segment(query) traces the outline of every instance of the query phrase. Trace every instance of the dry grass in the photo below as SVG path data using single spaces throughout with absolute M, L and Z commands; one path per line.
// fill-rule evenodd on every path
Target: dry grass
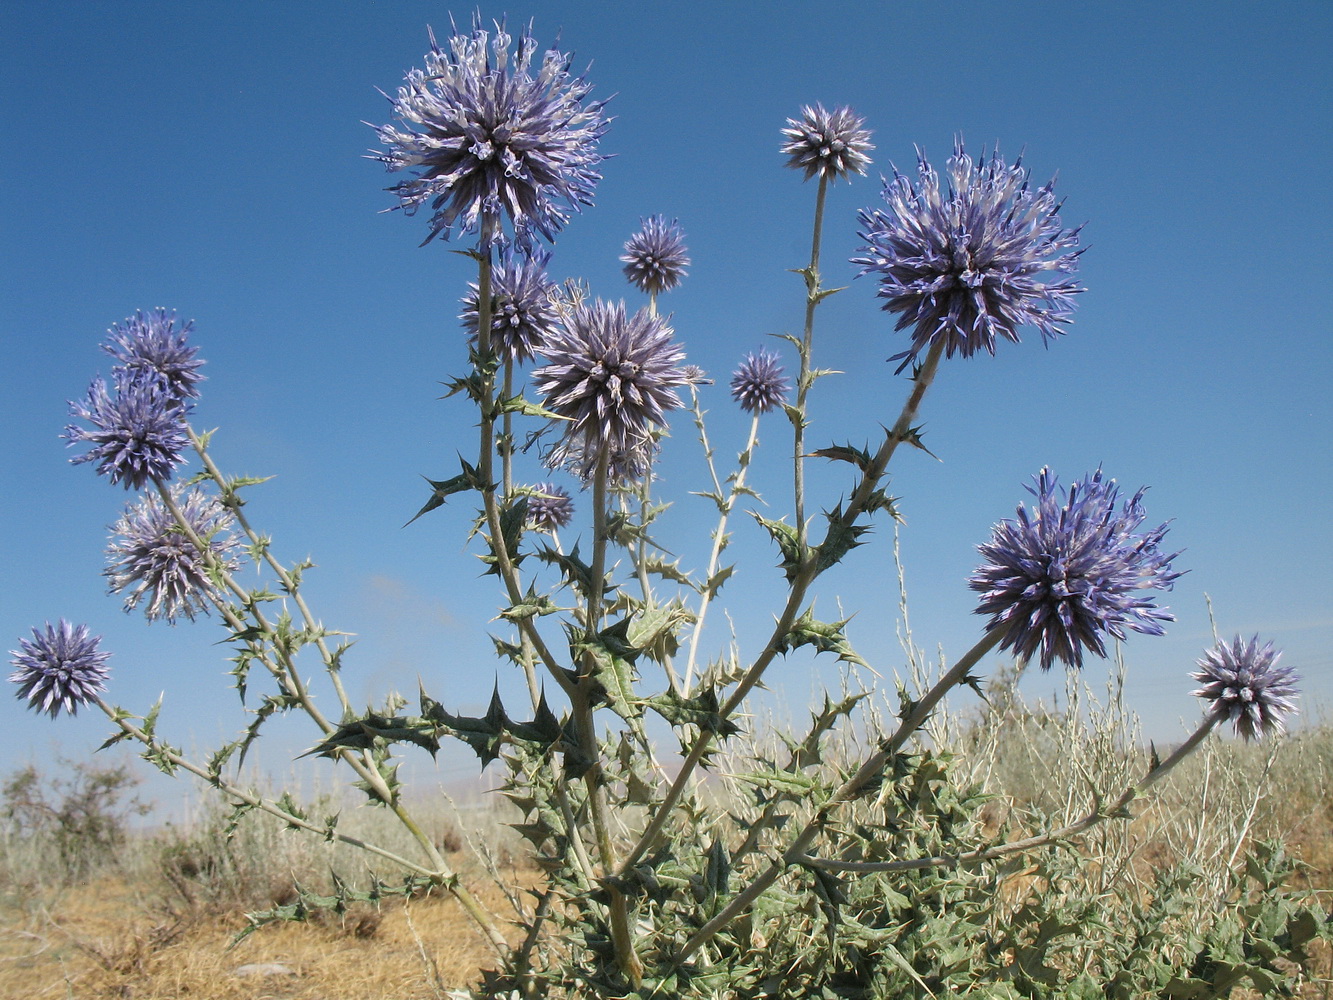
M 0 996 L 21 1000 L 49 1000 L 66 997 L 141 1000 L 194 997 L 216 1000 L 402 1000 L 445 997 L 446 990 L 469 984 L 494 955 L 453 901 L 439 895 L 386 905 L 378 911 L 367 906 L 340 918 L 270 926 L 234 944 L 246 922 L 240 911 L 170 913 L 117 878 L 107 876 L 63 893 L 51 904 L 0 914 Z M 505 904 L 498 890 L 487 891 L 482 885 L 483 900 L 498 911 Z M 245 974 L 245 966 L 279 965 L 282 971 Z
M 54 877 L 40 838 L 0 836 L 0 998 L 162 1000 L 185 997 L 290 1000 L 439 1000 L 471 984 L 496 957 L 453 900 L 442 894 L 358 909 L 306 923 L 268 925 L 236 944 L 247 912 L 289 901 L 293 876 L 320 892 L 329 870 L 364 871 L 364 859 L 250 815 L 232 839 L 222 838 L 218 815 L 203 814 L 190 829 L 131 839 L 117 861 L 87 880 Z M 1106 823 L 1083 839 L 1088 885 L 1121 877 L 1148 888 L 1156 872 L 1182 859 L 1201 865 L 1200 902 L 1218 892 L 1228 870 L 1252 840 L 1277 837 L 1310 866 L 1300 888 L 1333 889 L 1333 726 L 1322 726 L 1284 741 L 1276 751 L 1216 738 L 1144 803 L 1134 823 Z M 1011 834 L 1036 831 L 1037 817 L 1059 824 L 1086 811 L 1089 781 L 1108 791 L 1143 773 L 1146 760 L 1132 718 L 1122 715 L 1115 690 L 1096 701 L 1084 690 L 1082 716 L 1056 716 L 992 698 L 992 711 L 1004 716 L 967 720 L 940 715 L 933 736 L 961 752 L 962 778 L 983 784 L 995 797 L 979 817 L 989 830 L 1007 821 Z M 502 816 L 484 809 L 468 816 L 469 835 L 460 836 L 460 817 L 435 819 L 432 836 L 449 851 L 451 862 L 503 926 L 514 911 L 505 895 L 539 882 L 536 871 L 505 867 L 502 888 L 464 840 L 506 850 Z M 380 810 L 353 810 L 353 821 L 380 825 L 360 832 L 388 845 L 396 832 Z M 241 975 L 244 966 L 280 966 L 271 974 Z M 1326 978 L 1304 996 L 1329 998 Z M 1079 761 L 1078 768 L 1051 768 L 1055 761 Z

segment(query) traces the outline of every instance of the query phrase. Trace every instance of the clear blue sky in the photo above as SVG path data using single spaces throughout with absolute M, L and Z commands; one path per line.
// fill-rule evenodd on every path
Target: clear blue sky
M 1186 674 L 1210 638 L 1203 593 L 1212 594 L 1220 630 L 1271 637 L 1304 672 L 1307 706 L 1333 695 L 1333 411 L 1332 230 L 1333 7 L 1326 4 L 575 3 L 510 6 L 511 25 L 533 18 L 540 43 L 559 35 L 615 114 L 597 207 L 574 219 L 555 245 L 554 274 L 585 276 L 599 296 L 631 299 L 616 257 L 643 215 L 678 217 L 695 260 L 690 279 L 662 302 L 692 360 L 723 381 L 742 355 L 801 325 L 802 284 L 784 270 L 805 263 L 815 187 L 781 165 L 778 130 L 804 103 L 851 104 L 874 132 L 873 172 L 913 165 L 915 143 L 942 163 L 955 135 L 1026 158 L 1038 183 L 1058 171 L 1066 224 L 1086 223 L 1080 307 L 1068 337 L 1044 350 L 1035 331 L 991 357 L 947 364 L 925 404 L 928 455 L 900 455 L 892 485 L 907 520 L 902 542 L 917 642 L 956 657 L 980 635 L 967 580 L 993 521 L 1011 515 L 1030 476 L 1049 463 L 1066 483 L 1100 464 L 1129 491 L 1146 484 L 1151 521 L 1167 520 L 1186 575 L 1167 600 L 1180 619 L 1164 638 L 1130 637 L 1128 697 L 1155 738 L 1172 739 L 1197 713 Z M 387 213 L 389 176 L 365 154 L 403 72 L 422 63 L 428 23 L 446 35 L 450 9 L 441 3 L 238 3 L 7 3 L 0 14 L 2 351 L 0 405 L 0 650 L 48 618 L 88 622 L 114 654 L 111 699 L 140 712 L 166 689 L 163 731 L 177 744 L 208 746 L 245 724 L 226 682 L 219 624 L 147 625 L 104 592 L 102 548 L 126 494 L 69 462 L 60 434 L 66 406 L 107 363 L 97 346 L 109 324 L 161 305 L 194 319 L 208 377 L 196 425 L 219 428 L 213 451 L 226 471 L 277 477 L 254 493 L 248 511 L 286 559 L 314 556 L 307 595 L 326 624 L 362 636 L 345 671 L 352 696 L 364 702 L 425 683 L 454 709 L 478 708 L 496 678 L 520 705 L 518 678 L 492 659 L 486 625 L 500 598 L 460 542 L 471 511 L 465 502 L 401 528 L 425 497 L 419 473 L 444 479 L 475 446 L 469 413 L 437 385 L 466 364 L 456 313 L 469 267 L 442 242 L 418 249 L 426 221 Z M 877 175 L 832 190 L 825 241 L 826 282 L 852 286 L 820 311 L 816 362 L 847 372 L 818 386 L 811 440 L 862 443 L 898 412 L 905 385 L 883 361 L 906 343 L 845 260 L 856 250 L 855 211 L 880 202 Z M 822 582 L 819 610 L 855 612 L 851 639 L 887 675 L 900 664 L 892 555 L 884 534 Z M 677 420 L 662 474 L 675 506 L 665 536 L 689 568 L 706 561 L 702 468 L 688 421 Z M 100 714 L 52 723 L 0 698 L 0 771 L 59 746 L 71 756 L 91 751 L 108 730 Z M 760 642 L 778 591 L 773 551 L 749 521 L 735 525 L 741 570 L 724 591 L 746 649 Z M 789 508 L 787 424 L 769 417 L 755 483 L 778 513 Z M 795 709 L 837 671 L 802 657 L 776 665 L 769 684 Z M 735 452 L 746 427 L 718 385 L 709 400 L 719 457 Z M 850 481 L 839 468 L 815 472 L 816 498 L 831 506 Z M 267 763 L 281 773 L 308 732 L 277 733 Z M 1035 672 L 1024 684 L 1035 697 L 1062 685 Z M 454 757 L 441 770 L 459 776 L 472 766 Z

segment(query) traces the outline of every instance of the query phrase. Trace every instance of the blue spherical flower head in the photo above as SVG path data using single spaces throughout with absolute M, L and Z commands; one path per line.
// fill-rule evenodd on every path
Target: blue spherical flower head
M 656 446 L 655 433 L 663 424 L 665 412 L 683 405 L 673 388 L 686 383 L 678 364 L 684 356 L 663 319 L 643 308 L 630 317 L 623 303 L 609 304 L 599 300 L 569 309 L 563 324 L 542 350 L 549 363 L 532 374 L 546 408 L 566 419 L 564 436 L 549 457 L 550 464 L 567 466 L 587 481 L 605 456 L 612 477 L 618 480 L 638 478 L 645 474 Z
M 603 159 L 596 146 L 608 126 L 601 101 L 583 103 L 592 88 L 583 78 L 569 75 L 570 57 L 552 48 L 543 55 L 535 73 L 531 70 L 538 43 L 526 32 L 520 35 L 515 52 L 509 52 L 511 39 L 500 22 L 492 42 L 477 15 L 470 34 L 454 33 L 443 50 L 432 35 L 425 70 L 411 70 L 391 107 L 406 129 L 385 125 L 376 129 L 387 151 L 371 154 L 391 171 L 414 168 L 417 176 L 388 188 L 399 197 L 398 207 L 411 215 L 428 202 L 433 212 L 427 241 L 454 228 L 479 233 L 483 250 L 506 239 L 501 222 L 508 217 L 519 245 L 528 247 L 536 233 L 550 241 L 568 220 L 568 210 L 591 204 L 594 188 L 601 175 L 594 169 Z
M 621 260 L 626 266 L 622 269 L 630 283 L 646 294 L 656 295 L 678 286 L 686 275 L 690 261 L 683 240 L 683 234 L 676 220 L 667 221 L 663 215 L 655 215 L 642 221 L 642 229 L 626 242 Z
M 780 151 L 790 157 L 786 166 L 804 171 L 806 181 L 817 174 L 831 182 L 852 173 L 864 175 L 871 162 L 867 152 L 875 148 L 869 141 L 871 133 L 864 128 L 864 120 L 855 114 L 850 107 L 840 107 L 831 112 L 818 103 L 812 107 L 803 107 L 800 119 L 787 119 L 787 126 L 781 130 L 785 140 Z
M 166 504 L 154 493 L 148 493 L 128 507 L 113 529 L 114 537 L 107 551 L 108 565 L 105 571 L 112 593 L 126 592 L 125 608 L 128 613 L 146 599 L 144 611 L 149 621 L 164 619 L 173 624 L 181 614 L 193 621 L 196 612 L 208 613 L 210 598 L 219 592 L 209 560 L 179 526 Z M 216 566 L 231 571 L 238 566 L 234 553 L 239 542 L 226 532 L 234 525 L 234 515 L 216 499 L 198 488 L 173 487 L 170 494 L 192 532 L 207 545 Z
M 69 403 L 71 414 L 92 424 L 92 430 L 70 424 L 63 434 L 70 447 L 84 441 L 91 445 L 89 452 L 71 459 L 71 463 L 96 462 L 98 475 L 107 475 L 112 484 L 120 483 L 127 489 L 140 489 L 152 481 L 167 482 L 183 459 L 181 453 L 190 444 L 185 424 L 192 402 L 180 399 L 162 379 L 128 370 L 117 373 L 111 390 L 100 376 L 92 382 L 87 397 L 82 401 Z
M 558 289 L 545 272 L 546 256 L 539 253 L 532 256 L 505 253 L 492 278 L 491 348 L 500 360 L 521 363 L 532 360 L 558 322 Z M 468 293 L 463 300 L 464 309 L 460 318 L 472 342 L 476 344 L 479 327 L 479 286 L 470 283 Z
M 1018 161 L 1008 166 L 997 152 L 975 165 L 958 140 L 947 166 L 947 187 L 942 194 L 939 175 L 918 151 L 919 188 L 896 170 L 882 191 L 889 210 L 862 210 L 858 216 L 866 244 L 851 262 L 861 266 L 861 274 L 876 274 L 885 310 L 900 314 L 895 329 L 913 328 L 911 348 L 890 358 L 904 368 L 929 345 L 943 341 L 946 355 L 968 357 L 983 349 L 993 355 L 998 337 L 1019 342 L 1018 327 L 1035 325 L 1046 344 L 1071 320 L 1075 295 L 1083 290 L 1074 279 L 1081 250 L 1076 250 L 1079 229 L 1063 230 L 1053 190 L 1054 179 L 1034 193 L 1029 187 L 1029 172 Z
M 574 504 L 568 492 L 561 487 L 548 482 L 533 487 L 533 492 L 527 496 L 527 519 L 532 528 L 539 531 L 551 532 L 567 526 L 572 522 L 574 511 Z
M 199 398 L 197 383 L 205 378 L 197 370 L 205 363 L 197 358 L 197 348 L 189 345 L 188 338 L 192 330 L 192 320 L 176 328 L 176 314 L 160 308 L 146 315 L 141 310 L 108 331 L 108 342 L 102 348 L 120 362 L 112 369 L 113 377 L 120 381 L 141 376 L 160 379 L 171 394 L 180 400 Z
M 733 375 L 730 384 L 732 395 L 744 411 L 762 414 L 784 403 L 791 384 L 784 376 L 778 355 L 764 349 L 747 355 Z
M 1179 574 L 1169 568 L 1177 553 L 1166 555 L 1159 549 L 1168 525 L 1142 532 L 1138 529 L 1146 518 L 1142 505 L 1143 489 L 1117 509 L 1118 489 L 1114 480 L 1104 480 L 1100 470 L 1058 494 L 1056 478 L 1044 468 L 1028 490 L 1037 498 L 1031 510 L 1019 504 L 1016 519 L 1002 521 L 994 527 L 992 540 L 978 547 L 986 561 L 969 580 L 970 587 L 983 595 L 976 613 L 990 615 L 987 630 L 1005 629 L 1001 645 L 1026 661 L 1039 651 L 1042 670 L 1049 669 L 1056 659 L 1081 668 L 1084 648 L 1105 657 L 1104 633 L 1123 640 L 1125 627 L 1144 634 L 1161 635 L 1161 623 L 1175 618 L 1155 605 L 1149 591 L 1171 589 Z
M 1207 700 L 1210 713 L 1233 723 L 1236 733 L 1248 741 L 1273 732 L 1285 732 L 1287 718 L 1296 713 L 1297 677 L 1294 668 L 1277 666 L 1280 655 L 1270 642 L 1260 646 L 1257 634 L 1247 644 L 1237 635 L 1231 643 L 1221 642 L 1197 661 L 1200 669 L 1189 676 L 1204 685 L 1191 694 Z
M 32 641 L 20 639 L 20 649 L 10 651 L 15 669 L 8 680 L 19 685 L 16 697 L 28 699 L 31 708 L 49 713 L 53 719 L 62 708 L 71 715 L 105 689 L 108 672 L 105 664 L 110 654 L 97 651 L 101 636 L 91 636 L 86 625 L 74 626 L 62 619 L 54 628 L 47 622 L 44 631 L 34 627 Z

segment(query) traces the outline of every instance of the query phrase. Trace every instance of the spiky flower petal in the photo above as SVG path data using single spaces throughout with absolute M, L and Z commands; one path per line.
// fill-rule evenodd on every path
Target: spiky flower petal
M 818 174 L 832 182 L 851 173 L 864 175 L 871 162 L 867 152 L 875 148 L 869 141 L 871 133 L 864 128 L 864 120 L 846 106 L 828 111 L 819 103 L 811 107 L 803 107 L 800 119 L 789 119 L 782 133 L 785 139 L 780 151 L 790 157 L 786 166 L 804 171 L 806 181 Z
M 574 512 L 574 504 L 568 492 L 561 487 L 548 482 L 533 487 L 534 492 L 527 497 L 527 520 L 535 530 L 551 532 L 571 524 Z
M 145 616 L 150 620 L 166 619 L 171 624 L 181 615 L 193 620 L 196 612 L 208 613 L 210 595 L 217 592 L 206 558 L 176 522 L 169 508 L 156 494 L 146 493 L 139 501 L 127 507 L 121 519 L 113 527 L 114 536 L 107 551 L 108 565 L 105 571 L 112 593 L 126 592 L 125 610 L 133 610 L 146 598 Z M 187 490 L 177 485 L 169 493 L 192 531 L 208 546 L 218 564 L 232 571 L 238 564 L 233 554 L 239 543 L 228 532 L 235 522 L 233 513 L 198 487 Z
M 1143 489 L 1117 509 L 1118 489 L 1114 480 L 1104 480 L 1100 469 L 1057 495 L 1057 479 L 1044 467 L 1028 490 L 1037 500 L 1031 510 L 1020 504 L 1015 518 L 995 525 L 991 541 L 978 547 L 986 561 L 968 581 L 983 597 L 975 613 L 991 615 L 987 630 L 1006 629 L 1001 646 L 1027 661 L 1040 649 L 1042 669 L 1049 669 L 1056 659 L 1081 668 L 1084 647 L 1105 657 L 1104 633 L 1123 639 L 1125 627 L 1144 634 L 1161 635 L 1161 623 L 1175 618 L 1155 605 L 1146 590 L 1170 590 L 1180 574 L 1169 569 L 1177 553 L 1166 555 L 1159 549 L 1168 525 L 1144 532 L 1137 530 L 1146 518 L 1142 505 Z
M 84 400 L 69 403 L 71 414 L 93 425 L 90 430 L 71 423 L 62 435 L 71 447 L 83 441 L 92 445 L 86 453 L 71 459 L 71 463 L 96 462 L 98 475 L 107 475 L 112 484 L 121 483 L 127 489 L 140 489 L 150 481 L 167 482 L 183 459 L 181 453 L 189 444 L 185 422 L 192 405 L 190 399 L 182 400 L 159 378 L 123 371 L 117 374 L 112 389 L 99 377 L 94 379 Z
M 733 375 L 730 385 L 733 398 L 738 402 L 743 410 L 757 414 L 762 414 L 784 403 L 791 384 L 784 376 L 778 355 L 764 349 L 747 355 Z
M 683 240 L 683 233 L 676 220 L 667 221 L 664 215 L 655 215 L 642 221 L 642 228 L 626 242 L 621 260 L 626 266 L 622 269 L 630 283 L 646 294 L 655 295 L 677 287 L 686 275 L 690 261 Z
M 902 361 L 899 372 L 930 344 L 943 340 L 946 355 L 968 357 L 983 349 L 993 356 L 998 336 L 1018 343 L 1018 327 L 1034 325 L 1047 343 L 1072 319 L 1075 295 L 1083 290 L 1074 279 L 1081 250 L 1076 250 L 1080 228 L 1062 229 L 1052 180 L 1034 193 L 1029 188 L 1029 171 L 1022 168 L 1022 158 L 1008 166 L 997 151 L 975 165 L 959 139 L 947 166 L 947 187 L 942 195 L 940 177 L 918 149 L 919 188 L 896 170 L 881 192 L 889 211 L 864 209 L 858 216 L 866 244 L 851 263 L 861 265 L 861 274 L 876 273 L 885 310 L 900 314 L 895 329 L 913 328 L 911 348 L 889 359 Z
M 1286 731 L 1286 718 L 1296 713 L 1297 677 L 1294 668 L 1277 666 L 1281 654 L 1269 642 L 1260 647 L 1257 634 L 1247 644 L 1237 635 L 1231 643 L 1221 642 L 1197 661 L 1200 669 L 1189 676 L 1204 685 L 1191 694 L 1209 701 L 1209 712 L 1233 723 L 1236 733 L 1246 740 L 1253 740 L 1269 733 Z
M 558 290 L 545 271 L 546 258 L 545 254 L 527 255 L 506 253 L 492 276 L 492 351 L 503 361 L 511 360 L 520 363 L 532 360 L 558 322 Z M 463 300 L 464 308 L 460 318 L 472 342 L 476 343 L 479 326 L 479 286 L 471 283 Z
M 594 188 L 601 175 L 594 169 L 603 159 L 596 146 L 609 124 L 602 101 L 583 102 L 593 88 L 584 78 L 569 75 L 571 57 L 551 48 L 540 59 L 535 75 L 531 67 L 538 48 L 529 28 L 519 36 L 515 52 L 509 52 L 511 37 L 498 22 L 493 42 L 477 14 L 470 35 L 455 30 L 446 49 L 441 49 L 431 32 L 425 70 L 410 70 L 396 99 L 390 98 L 394 115 L 407 127 L 381 126 L 376 130 L 387 151 L 371 154 L 391 171 L 416 167 L 417 175 L 388 188 L 400 198 L 397 207 L 411 215 L 428 202 L 433 212 L 426 242 L 457 227 L 465 233 L 479 232 L 483 249 L 506 241 L 501 219 L 508 217 L 520 247 L 530 245 L 536 233 L 550 241 L 568 220 L 567 210 L 591 204 Z
M 120 381 L 141 375 L 160 379 L 172 395 L 181 400 L 200 397 L 196 384 L 205 378 L 197 370 L 205 363 L 197 358 L 197 348 L 187 344 L 194 321 L 186 321 L 177 330 L 175 313 L 159 308 L 146 315 L 140 311 L 108 330 L 108 341 L 102 348 L 120 362 L 113 369 L 113 377 Z
M 678 365 L 684 353 L 672 339 L 672 331 L 661 317 L 651 315 L 645 307 L 629 317 L 623 302 L 610 304 L 598 299 L 590 305 L 580 305 L 569 310 L 561 327 L 549 340 L 542 352 L 549 363 L 532 374 L 546 408 L 567 419 L 564 436 L 548 460 L 554 465 L 566 465 L 587 481 L 605 456 L 612 476 L 618 480 L 637 478 L 645 473 L 656 445 L 654 432 L 663 424 L 665 412 L 683 405 L 673 388 L 686 382 Z
M 20 650 L 10 650 L 12 664 L 16 669 L 8 679 L 19 686 L 16 697 L 28 699 L 29 706 L 40 712 L 48 712 L 54 719 L 62 708 L 71 715 L 105 689 L 105 682 L 109 675 L 106 664 L 110 654 L 97 651 L 101 636 L 91 636 L 86 625 L 74 626 L 62 619 L 54 628 L 47 621 L 44 632 L 34 626 L 32 640 L 20 639 Z

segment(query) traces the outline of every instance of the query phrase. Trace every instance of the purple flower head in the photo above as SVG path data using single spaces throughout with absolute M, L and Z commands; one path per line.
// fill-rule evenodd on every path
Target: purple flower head
M 93 425 L 91 430 L 72 424 L 62 434 L 70 446 L 86 441 L 92 446 L 86 453 L 71 459 L 72 464 L 96 461 L 98 474 L 108 476 L 112 484 L 121 483 L 128 489 L 140 489 L 150 481 L 168 481 L 182 460 L 181 453 L 189 444 L 185 421 L 192 406 L 191 400 L 181 400 L 161 379 L 128 371 L 117 373 L 111 392 L 101 377 L 94 379 L 84 400 L 69 403 L 71 414 Z
M 1046 344 L 1071 320 L 1075 295 L 1083 290 L 1074 279 L 1081 250 L 1076 249 L 1080 229 L 1062 230 L 1053 188 L 1054 180 L 1032 193 L 1020 159 L 1009 167 L 997 152 L 974 165 L 959 139 L 947 166 L 947 189 L 941 194 L 939 176 L 918 149 L 919 188 L 896 170 L 882 192 L 889 211 L 865 209 L 858 214 L 863 256 L 852 258 L 863 274 L 876 273 L 885 310 L 900 314 L 895 329 L 913 328 L 911 348 L 889 359 L 902 361 L 899 372 L 929 345 L 942 340 L 946 355 L 969 357 L 983 348 L 993 356 L 998 336 L 1018 343 L 1018 326 L 1035 325 Z
M 145 316 L 142 310 L 108 330 L 108 342 L 102 348 L 119 362 L 112 370 L 113 378 L 118 382 L 141 376 L 160 379 L 172 395 L 181 400 L 200 397 L 196 384 L 204 379 L 197 370 L 205 363 L 197 358 L 197 348 L 187 344 L 193 321 L 186 321 L 177 330 L 175 314 L 160 308 Z
M 684 356 L 663 319 L 643 308 L 630 317 L 623 303 L 609 304 L 597 299 L 590 305 L 580 305 L 569 310 L 560 329 L 548 341 L 542 352 L 550 363 L 533 373 L 533 380 L 546 408 L 567 419 L 564 436 L 549 458 L 550 464 L 569 466 L 585 480 L 590 479 L 604 455 L 612 475 L 617 480 L 637 478 L 645 473 L 656 445 L 654 431 L 663 424 L 664 412 L 682 405 L 673 387 L 686 383 L 678 364 Z
M 1042 670 L 1049 669 L 1056 659 L 1081 668 L 1084 647 L 1105 657 L 1104 632 L 1123 640 L 1125 627 L 1144 634 L 1161 635 L 1160 622 L 1174 621 L 1174 616 L 1156 606 L 1145 591 L 1171 589 L 1179 574 L 1169 568 L 1177 553 L 1163 554 L 1159 547 L 1168 528 L 1167 523 L 1147 532 L 1137 531 L 1147 516 L 1142 507 L 1143 489 L 1117 510 L 1118 488 L 1113 480 L 1104 480 L 1100 470 L 1057 495 L 1057 480 L 1044 468 L 1027 489 L 1038 501 L 1030 510 L 1019 504 L 1017 518 L 996 524 L 991 541 L 978 547 L 986 561 L 969 580 L 970 587 L 983 595 L 976 612 L 992 616 L 986 628 L 1006 630 L 1001 646 L 1027 661 L 1040 649 Z
M 506 252 L 492 276 L 492 350 L 498 358 L 521 363 L 532 360 L 558 322 L 558 290 L 545 272 L 546 254 L 538 253 L 531 256 Z M 479 322 L 479 286 L 470 283 L 468 294 L 463 298 L 464 309 L 460 317 L 472 343 L 477 341 Z
M 1189 676 L 1204 685 L 1191 694 L 1209 701 L 1208 710 L 1213 714 L 1231 721 L 1237 734 L 1248 741 L 1273 732 L 1285 732 L 1287 717 L 1296 714 L 1297 678 L 1294 668 L 1277 666 L 1281 653 L 1274 650 L 1271 642 L 1260 646 L 1257 634 L 1247 644 L 1237 635 L 1231 644 L 1222 641 L 1197 661 L 1200 669 Z
M 111 593 L 126 592 L 125 608 L 128 613 L 147 597 L 145 613 L 149 620 L 165 619 L 172 624 L 181 614 L 192 620 L 197 610 L 207 614 L 210 596 L 219 592 L 207 560 L 177 523 L 167 505 L 154 493 L 146 493 L 138 502 L 129 505 L 113 529 L 114 537 L 107 551 L 108 565 L 103 574 L 109 579 Z M 234 515 L 217 500 L 200 489 L 175 486 L 170 495 L 194 533 L 208 545 L 217 563 L 232 571 L 238 564 L 233 553 L 239 542 L 226 532 L 234 523 Z
M 78 707 L 89 702 L 105 687 L 108 671 L 105 665 L 110 654 L 97 651 L 101 636 L 90 636 L 86 625 L 74 626 L 62 619 L 55 628 L 46 622 L 45 631 L 33 627 L 33 640 L 19 639 L 21 650 L 11 650 L 11 663 L 16 668 L 9 680 L 19 685 L 18 698 L 27 698 L 32 709 L 48 712 L 54 719 L 62 708 L 70 715 L 77 714 Z
M 764 349 L 747 355 L 730 380 L 731 394 L 744 411 L 762 414 L 784 403 L 791 384 L 784 376 L 778 355 Z
M 412 215 L 428 201 L 433 213 L 426 242 L 457 227 L 465 233 L 479 232 L 482 249 L 507 240 L 500 223 L 507 216 L 520 246 L 530 246 L 535 233 L 550 241 L 569 219 L 566 210 L 591 204 L 601 159 L 596 146 L 610 122 L 602 116 L 605 101 L 584 102 L 592 85 L 568 72 L 572 58 L 552 48 L 540 58 L 535 76 L 531 68 L 538 49 L 529 29 L 520 35 L 515 52 L 509 52 L 511 37 L 499 22 L 492 43 L 477 14 L 470 34 L 454 32 L 443 50 L 431 32 L 425 70 L 410 70 L 391 108 L 406 129 L 380 125 L 376 132 L 388 151 L 371 153 L 392 172 L 415 167 L 416 176 L 388 188 L 400 198 L 397 207 Z
M 572 520 L 574 512 L 574 505 L 568 492 L 561 487 L 548 482 L 537 485 L 527 497 L 527 520 L 535 530 L 550 532 L 568 526 Z
M 690 261 L 683 240 L 683 233 L 675 220 L 667 221 L 663 215 L 655 215 L 642 221 L 642 229 L 628 240 L 620 260 L 626 264 L 623 270 L 630 283 L 646 294 L 656 295 L 678 286 L 686 275 Z
M 780 151 L 790 157 L 786 166 L 804 171 L 806 181 L 818 174 L 832 182 L 851 173 L 864 175 L 871 162 L 867 152 L 875 148 L 869 141 L 871 133 L 864 128 L 864 120 L 845 106 L 830 112 L 818 103 L 812 107 L 804 107 L 800 119 L 789 119 L 782 133 L 785 139 Z

